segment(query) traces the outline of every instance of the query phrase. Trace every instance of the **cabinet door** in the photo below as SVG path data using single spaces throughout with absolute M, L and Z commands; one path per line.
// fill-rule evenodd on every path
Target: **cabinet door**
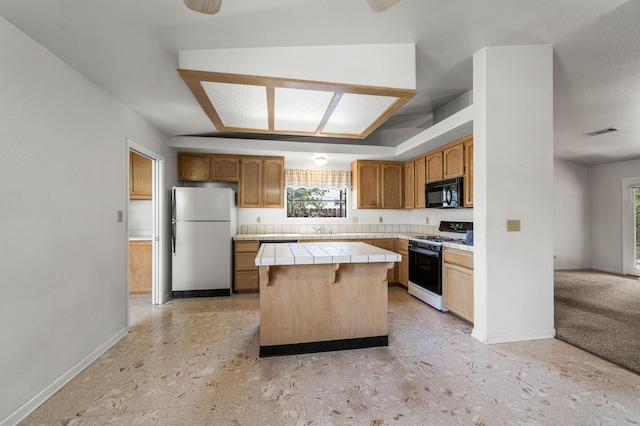
M 398 282 L 404 286 L 404 287 L 408 288 L 408 252 L 400 250 L 399 253 L 401 256 L 401 262 L 399 266 L 398 275 Z
M 178 180 L 195 181 L 208 181 L 210 177 L 210 159 L 209 155 L 178 153 Z
M 403 208 L 403 165 L 399 163 L 392 164 L 386 163 L 382 163 L 382 192 L 381 196 L 382 200 L 381 208 L 395 209 L 399 209 Z
M 415 195 L 414 168 L 414 162 L 409 162 L 404 165 L 404 183 L 405 181 L 404 190 L 404 198 L 405 200 L 404 207 L 410 209 L 415 207 L 415 200 L 414 193 Z
M 443 150 L 443 178 L 446 179 L 462 176 L 464 175 L 464 143 L 458 143 Z
M 282 208 L 284 205 L 284 160 L 282 157 L 264 158 L 263 161 L 263 183 L 262 206 L 269 208 Z
M 444 305 L 449 311 L 470 322 L 473 323 L 474 319 L 474 305 L 473 270 L 464 268 L 451 264 L 445 263 L 443 270 L 443 280 L 444 286 L 443 293 Z
M 391 251 L 396 252 L 396 239 L 378 239 L 373 241 L 373 245 L 380 248 Z M 397 268 L 394 263 L 394 267 L 387 271 L 387 279 L 388 283 L 392 283 L 397 282 L 396 273 Z
M 240 166 L 240 158 L 235 156 L 229 156 L 215 155 L 210 157 L 211 168 L 210 173 L 210 177 L 212 181 L 235 182 L 239 182 Z
M 259 158 L 251 157 L 241 158 L 241 172 L 239 184 L 239 207 L 261 207 L 262 201 L 262 160 Z
M 414 161 L 415 179 L 415 189 L 414 187 L 415 195 L 415 208 L 425 208 L 426 205 L 425 200 L 425 194 L 426 172 L 426 159 L 423 157 L 419 159 Z
M 151 241 L 131 241 L 129 244 L 129 294 L 150 294 L 152 290 L 152 245 Z
M 368 163 L 358 162 L 357 165 L 357 200 L 358 208 L 380 208 L 382 204 L 380 198 L 381 168 L 379 163 Z
M 426 183 L 433 182 L 443 180 L 443 172 L 442 151 L 437 151 L 426 156 Z
M 131 151 L 130 152 L 130 199 L 152 199 L 152 160 Z
M 397 238 L 396 241 L 396 245 L 397 251 L 401 256 L 401 261 L 397 266 L 397 282 L 401 283 L 406 289 L 408 286 L 408 239 Z
M 474 198 L 474 179 L 473 156 L 473 138 L 464 142 L 465 175 L 464 176 L 464 207 L 472 207 Z

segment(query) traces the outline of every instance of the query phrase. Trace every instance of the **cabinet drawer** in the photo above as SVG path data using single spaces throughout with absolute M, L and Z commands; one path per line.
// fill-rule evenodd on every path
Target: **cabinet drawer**
M 260 241 L 236 241 L 235 244 L 235 248 L 236 252 L 240 253 L 243 252 L 252 252 L 257 253 L 259 249 L 260 245 Z
M 445 263 L 461 266 L 461 267 L 473 270 L 473 253 L 469 252 L 446 248 L 445 248 L 443 256 L 444 262 Z
M 248 272 L 236 272 L 235 277 L 235 291 L 259 291 L 259 276 L 258 272 Z
M 256 253 L 237 253 L 235 257 L 235 269 L 238 271 L 257 271 L 258 268 L 255 264 Z

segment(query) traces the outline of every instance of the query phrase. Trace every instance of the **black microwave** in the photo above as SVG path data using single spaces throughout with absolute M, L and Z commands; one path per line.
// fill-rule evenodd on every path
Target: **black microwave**
M 426 208 L 454 208 L 463 207 L 464 200 L 463 195 L 463 178 L 461 177 L 440 181 L 426 184 L 425 188 L 426 194 L 425 196 Z

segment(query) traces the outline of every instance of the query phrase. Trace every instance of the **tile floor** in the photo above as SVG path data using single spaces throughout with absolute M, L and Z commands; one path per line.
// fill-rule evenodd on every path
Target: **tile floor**
M 640 423 L 640 377 L 555 339 L 506 344 L 485 345 L 470 337 L 471 327 L 450 315 L 441 313 L 410 297 L 402 287 L 389 288 L 389 347 L 260 359 L 258 355 L 259 299 L 257 294 L 234 295 L 228 298 L 177 299 L 159 307 L 152 307 L 148 298 L 131 299 L 131 332 L 21 423 L 27 425 L 276 425 L 495 425 L 616 425 Z

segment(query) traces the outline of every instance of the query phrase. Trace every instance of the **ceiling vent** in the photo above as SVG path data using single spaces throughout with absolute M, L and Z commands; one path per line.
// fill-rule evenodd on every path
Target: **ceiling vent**
M 612 127 L 604 129 L 595 131 L 584 133 L 583 134 L 583 135 L 588 136 L 596 136 L 608 133 L 614 132 L 620 130 Z

